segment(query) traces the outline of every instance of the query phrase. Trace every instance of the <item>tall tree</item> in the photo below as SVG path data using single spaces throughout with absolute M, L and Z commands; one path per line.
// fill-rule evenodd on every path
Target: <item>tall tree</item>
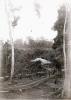
M 17 25 L 17 22 L 18 22 L 19 16 L 16 17 L 16 16 L 14 16 L 14 13 L 12 11 L 15 11 L 15 8 L 13 9 L 13 6 L 10 0 L 4 1 L 4 4 L 5 4 L 5 10 L 6 10 L 6 14 L 8 19 L 8 25 L 9 25 L 9 37 L 10 37 L 10 41 L 11 41 L 11 49 L 12 51 L 11 52 L 12 52 L 12 58 L 11 58 L 11 77 L 10 78 L 12 80 L 13 77 L 13 74 L 14 74 L 14 61 L 15 59 L 14 59 L 14 42 L 13 42 L 13 30 L 15 26 Z M 10 18 L 13 17 L 13 21 Z M 9 8 L 9 6 L 12 6 Z M 10 12 L 9 9 L 11 9 Z M 10 15 L 11 12 L 11 15 Z M 13 15 L 11 16 L 11 15 Z
M 63 50 L 63 40 L 64 38 L 63 33 L 65 20 L 66 10 L 65 6 L 64 5 L 62 6 L 61 7 L 58 11 L 58 18 L 54 25 L 54 27 L 53 27 L 56 32 L 57 30 L 57 35 L 55 39 L 54 40 L 53 49 L 54 49 L 56 53 L 56 57 L 54 58 L 62 65 L 59 67 L 63 68 L 62 67 L 64 63 L 64 60 L 63 55 L 64 57 Z
M 58 34 L 54 41 L 55 41 L 53 47 L 55 50 L 59 48 L 62 48 L 61 56 L 63 53 L 63 58 L 59 57 L 64 60 L 61 62 L 65 61 L 64 62 L 65 75 L 64 79 L 65 77 L 64 82 L 64 86 L 63 90 L 64 88 L 63 93 L 65 97 L 65 98 L 70 99 L 71 99 L 71 7 L 70 9 L 68 4 L 67 6 L 65 6 L 61 7 L 59 11 L 58 12 L 58 19 L 55 24 L 54 27 L 54 28 L 58 33 Z M 61 46 L 62 45 L 64 46 Z M 57 51 L 58 53 L 58 50 Z
M 64 64 L 65 70 L 65 76 L 64 85 L 64 89 L 65 97 L 69 99 L 71 99 L 71 9 L 69 5 L 67 5 L 66 8 L 66 18 L 64 32 L 64 38 L 65 36 L 64 40 L 65 38 L 64 43 L 65 48 L 64 48 L 66 56 L 65 54 L 65 56 L 66 60 L 65 58 L 65 66 Z M 67 27 L 66 25 L 67 23 Z

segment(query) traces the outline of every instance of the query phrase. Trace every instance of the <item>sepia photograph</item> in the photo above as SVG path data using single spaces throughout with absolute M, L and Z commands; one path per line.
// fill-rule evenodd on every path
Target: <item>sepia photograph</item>
M 0 100 L 71 100 L 71 1 L 69 0 L 0 0 Z

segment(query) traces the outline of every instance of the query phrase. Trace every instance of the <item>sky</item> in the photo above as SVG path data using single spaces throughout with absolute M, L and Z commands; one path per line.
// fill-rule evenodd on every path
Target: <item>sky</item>
M 17 39 L 23 39 L 23 41 L 26 41 L 27 39 L 27 37 L 32 37 L 34 39 L 38 39 L 42 38 L 45 39 L 50 40 L 52 41 L 57 34 L 57 32 L 53 31 L 52 28 L 57 19 L 58 12 L 57 14 L 57 12 L 60 7 L 64 2 L 64 0 L 0 0 L 0 40 L 6 41 L 6 40 L 10 39 L 9 36 L 10 29 L 11 29 L 12 36 L 14 41 Z M 11 24 L 13 21 L 14 15 L 17 19 L 18 17 L 17 25 L 14 27 L 13 28 Z M 10 27 L 9 26 L 10 23 Z

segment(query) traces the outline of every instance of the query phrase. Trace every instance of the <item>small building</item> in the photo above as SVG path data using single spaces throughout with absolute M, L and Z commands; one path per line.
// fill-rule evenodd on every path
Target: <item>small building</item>
M 35 59 L 30 61 L 32 62 L 36 62 L 40 61 L 41 63 L 42 64 L 40 65 L 51 64 L 51 61 L 41 58 L 37 58 Z

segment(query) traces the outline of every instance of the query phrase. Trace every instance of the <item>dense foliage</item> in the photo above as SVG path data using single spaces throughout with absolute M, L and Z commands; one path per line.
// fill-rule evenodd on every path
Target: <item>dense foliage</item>
M 38 40 L 34 40 L 30 38 L 29 38 L 28 42 L 24 42 L 24 44 L 21 39 L 15 41 L 14 44 L 14 50 L 15 54 L 14 56 L 15 58 L 14 73 L 13 79 L 15 80 L 27 78 L 32 79 L 32 80 L 37 78 L 37 79 L 44 76 L 48 78 L 49 79 L 45 81 L 45 84 L 43 81 L 43 86 L 49 87 L 50 92 L 53 92 L 54 95 L 53 96 L 57 97 L 61 96 L 62 87 L 64 75 L 63 68 L 64 70 L 64 61 L 63 56 L 64 58 L 63 51 L 63 33 L 65 18 L 66 11 L 65 6 L 62 6 L 58 11 L 58 17 L 56 22 L 55 23 L 53 27 L 54 31 L 58 31 L 56 32 L 58 33 L 54 40 L 54 43 L 53 43 L 49 41 L 43 40 L 45 39 Z M 3 44 L 3 61 L 2 72 L 2 76 L 8 76 L 10 79 L 11 69 L 11 46 L 9 41 L 8 41 Z M 36 58 L 42 58 L 50 61 L 51 63 L 52 64 L 47 64 L 41 65 L 41 61 L 33 62 L 30 61 Z M 52 93 L 48 93 L 50 94 Z
M 50 58 L 50 53 L 47 52 L 51 51 L 50 49 L 52 45 L 52 43 L 48 41 L 42 40 L 38 40 L 38 41 L 30 39 L 28 43 L 27 45 L 27 43 L 24 45 L 25 44 L 20 41 L 22 40 L 17 40 L 15 43 L 15 51 L 14 49 L 15 53 L 15 62 L 14 69 L 15 67 L 14 72 L 14 77 L 19 78 L 29 77 L 31 74 L 31 78 L 34 72 L 35 76 L 38 72 L 39 74 L 41 70 L 42 72 L 43 74 L 44 72 L 44 75 L 40 75 L 40 76 L 44 76 L 46 72 L 46 71 L 45 69 L 40 67 L 39 69 L 39 64 L 33 63 L 31 63 L 31 60 L 39 57 L 46 59 Z M 10 78 L 11 66 L 11 46 L 8 40 L 3 46 L 3 63 L 2 72 L 2 76 L 9 76 Z M 21 46 L 20 44 L 21 42 Z
M 56 54 L 55 60 L 56 59 L 61 65 L 61 69 L 63 66 L 63 61 L 64 63 L 63 58 L 63 34 L 64 24 L 65 20 L 66 10 L 65 6 L 62 6 L 58 11 L 58 18 L 54 25 L 54 27 L 53 27 L 55 31 L 57 31 L 58 34 L 54 40 L 53 49 L 55 50 Z

